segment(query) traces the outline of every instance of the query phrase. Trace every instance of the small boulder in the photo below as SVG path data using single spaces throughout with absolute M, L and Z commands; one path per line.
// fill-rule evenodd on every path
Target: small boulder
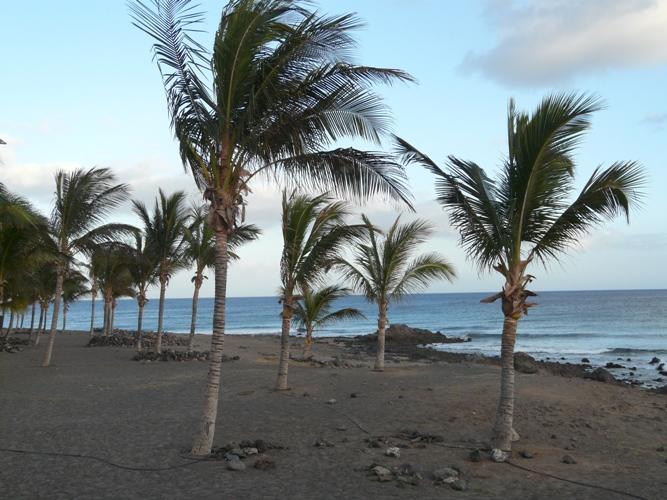
M 480 450 L 478 449 L 474 449 L 476 450 L 471 451 L 469 455 L 469 460 L 472 462 L 480 462 L 482 458 L 482 454 Z
M 500 463 L 505 462 L 509 458 L 509 454 L 508 453 L 496 448 L 493 448 L 490 454 L 490 457 L 493 462 Z
M 584 358 L 581 359 L 581 363 L 589 364 L 590 362 L 589 358 L 584 357 Z
M 653 357 L 649 363 L 650 364 L 656 364 L 660 363 L 661 360 L 659 358 L 655 357 Z
M 400 448 L 396 447 L 390 447 L 385 450 L 384 455 L 389 457 L 398 458 L 400 457 Z
M 466 480 L 460 478 L 450 483 L 450 487 L 455 490 L 458 491 L 466 491 L 468 488 L 468 484 Z
M 530 459 L 534 458 L 534 454 L 531 452 L 524 450 L 520 452 L 520 456 L 525 459 Z
M 377 465 L 370 470 L 376 476 L 378 480 L 382 482 L 389 481 L 393 478 L 393 474 L 391 470 L 383 466 Z
M 609 363 L 606 363 L 605 368 L 609 369 L 613 369 L 624 368 L 624 366 L 620 364 L 611 362 L 607 362 Z
M 459 479 L 459 472 L 451 467 L 445 467 L 440 469 L 435 470 L 432 474 L 434 480 L 441 483 L 450 484 Z
M 566 464 L 575 464 L 577 463 L 575 459 L 570 455 L 566 455 L 562 457 L 562 462 Z
M 327 404 L 331 405 L 336 404 L 337 400 L 333 398 L 329 400 L 328 399 Z
M 515 370 L 521 373 L 530 374 L 538 373 L 538 366 L 536 360 L 531 356 L 525 353 L 521 352 L 514 353 L 514 366 Z
M 255 447 L 246 447 L 242 449 L 242 450 L 245 456 L 257 455 L 259 452 L 257 448 Z
M 586 377 L 592 380 L 601 382 L 610 383 L 616 382 L 615 378 L 610 372 L 603 368 L 597 368 Z
M 227 469 L 231 471 L 243 471 L 246 469 L 246 465 L 240 460 L 232 460 L 227 463 Z

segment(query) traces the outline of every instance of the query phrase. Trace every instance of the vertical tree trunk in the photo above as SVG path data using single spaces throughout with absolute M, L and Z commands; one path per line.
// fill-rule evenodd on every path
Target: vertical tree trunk
M 228 234 L 225 229 L 216 231 L 214 312 L 213 317 L 213 329 L 211 343 L 211 353 L 206 385 L 202 419 L 199 432 L 195 439 L 192 450 L 192 455 L 204 456 L 210 454 L 213 443 L 220 391 L 221 367 L 224 342 L 226 294 L 228 259 Z
M 20 322 L 19 327 L 22 331 L 24 326 L 25 315 L 23 312 L 20 317 Z
M 142 328 L 145 300 L 143 296 L 139 296 L 138 304 L 139 312 L 138 310 L 137 328 L 136 351 L 142 351 Z
M 110 333 L 112 336 L 114 331 L 115 313 L 117 302 L 115 298 L 111 300 L 110 308 L 111 306 L 110 325 Z
M 494 430 L 494 446 L 504 451 L 510 451 L 511 447 L 513 431 L 514 389 L 515 372 L 514 369 L 514 350 L 518 320 L 506 315 L 504 320 L 501 347 L 501 383 L 499 403 L 496 416 L 496 420 Z
M 31 318 L 29 334 L 29 339 L 32 340 L 34 330 L 35 310 L 35 302 L 32 302 L 31 311 Z
M 94 335 L 95 312 L 95 304 L 97 292 L 92 292 L 91 305 L 91 313 L 90 328 L 89 335 L 92 336 Z
M 63 316 L 62 333 L 66 333 L 68 306 L 68 305 L 64 303 L 63 306 Z
M 12 331 L 14 325 L 15 315 L 13 311 L 10 311 L 10 316 L 9 323 L 4 335 L 4 338 L 8 338 L 10 335 Z
M 64 276 L 64 268 L 62 264 L 59 264 L 57 268 L 56 286 L 55 291 L 54 304 L 51 321 L 51 325 L 47 347 L 42 365 L 44 367 L 48 367 L 50 364 L 56 335 L 59 311 L 62 295 Z
M 199 271 L 195 277 L 194 284 L 194 291 L 192 301 L 192 311 L 190 331 L 188 345 L 188 351 L 192 351 L 193 349 L 196 326 L 198 304 L 199 292 L 202 283 L 202 279 Z
M 379 305 L 378 316 L 378 329 L 377 348 L 376 359 L 374 369 L 376 371 L 384 371 L 385 345 L 386 320 L 387 308 L 387 304 L 382 300 Z
M 281 333 L 280 356 L 276 386 L 276 390 L 288 390 L 288 375 L 290 348 L 289 339 L 292 315 L 292 296 L 283 297 L 282 324 Z
M 108 304 L 108 300 L 106 296 L 104 296 L 103 313 L 103 325 L 102 332 L 104 337 L 108 336 L 108 317 L 109 313 Z
M 159 307 L 158 326 L 157 337 L 155 347 L 155 353 L 161 353 L 162 338 L 163 330 L 163 323 L 164 307 L 166 288 L 166 278 L 160 276 L 160 288 Z
M 40 313 L 38 325 L 37 329 L 35 333 L 34 345 L 38 345 L 39 343 L 40 336 L 42 329 L 42 324 L 45 320 L 44 316 L 44 306 L 42 302 L 39 303 L 40 309 Z
M 313 336 L 313 330 L 314 328 L 312 324 L 309 324 L 306 328 L 306 335 L 304 340 L 303 357 L 308 358 L 312 357 L 313 353 L 312 354 Z

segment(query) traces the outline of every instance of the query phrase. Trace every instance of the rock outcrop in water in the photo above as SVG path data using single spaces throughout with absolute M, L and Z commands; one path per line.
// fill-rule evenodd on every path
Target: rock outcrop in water
M 458 343 L 470 341 L 469 337 L 449 337 L 439 332 L 433 332 L 427 329 L 413 328 L 405 324 L 395 324 L 387 328 L 385 335 L 385 341 L 387 345 L 419 345 L 445 343 Z M 377 331 L 376 333 L 367 335 L 357 336 L 356 340 L 367 343 L 373 343 L 377 342 Z

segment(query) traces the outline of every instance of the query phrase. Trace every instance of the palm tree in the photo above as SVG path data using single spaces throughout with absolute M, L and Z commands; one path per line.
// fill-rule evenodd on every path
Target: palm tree
M 334 302 L 349 295 L 353 290 L 337 285 L 326 285 L 314 291 L 306 286 L 301 292 L 302 298 L 294 305 L 294 318 L 299 328 L 305 329 L 306 333 L 304 344 L 303 355 L 306 359 L 312 356 L 313 333 L 315 329 L 324 327 L 336 322 L 353 319 L 366 318 L 360 310 L 350 307 L 332 310 Z
M 165 296 L 169 281 L 175 272 L 183 268 L 186 264 L 184 253 L 184 233 L 188 220 L 188 213 L 185 207 L 186 197 L 184 191 L 177 191 L 168 197 L 160 188 L 158 198 L 156 198 L 152 216 L 141 201 L 133 201 L 134 211 L 140 218 L 144 226 L 143 230 L 148 250 L 155 259 L 157 276 L 160 286 L 159 308 L 157 337 L 155 347 L 157 353 L 161 353 Z
M 70 270 L 63 283 L 63 291 L 62 295 L 63 307 L 63 311 L 62 332 L 66 332 L 67 316 L 70 304 L 82 297 L 90 293 L 90 289 L 86 286 L 88 282 L 86 278 L 81 272 L 74 270 Z
M 134 246 L 128 256 L 127 265 L 131 278 L 138 307 L 136 345 L 138 351 L 142 350 L 143 322 L 144 308 L 148 301 L 147 294 L 147 289 L 157 283 L 157 260 L 151 249 L 147 244 L 143 235 L 138 231 L 135 233 Z
M 113 335 L 113 316 L 116 298 L 123 296 L 133 296 L 132 283 L 132 276 L 128 267 L 132 256 L 132 249 L 122 242 L 112 241 L 96 245 L 91 255 L 91 263 L 104 303 L 103 336 Z
M 289 335 L 296 302 L 295 291 L 312 287 L 321 281 L 327 268 L 339 257 L 345 244 L 360 234 L 360 226 L 348 226 L 344 219 L 348 214 L 345 204 L 341 202 L 336 202 L 324 195 L 313 197 L 295 194 L 288 196 L 284 191 L 282 202 L 282 222 L 283 248 L 280 265 L 281 282 L 280 299 L 282 306 L 281 351 L 276 390 L 284 390 L 288 388 L 287 380 L 289 360 Z
M 518 322 L 534 304 L 527 300 L 536 294 L 526 287 L 535 278 L 526 271 L 534 261 L 546 266 L 578 243 L 580 239 L 606 220 L 622 214 L 629 220 L 630 207 L 639 201 L 644 180 L 643 168 L 635 162 L 616 162 L 606 169 L 597 168 L 574 201 L 568 200 L 573 190 L 575 166 L 574 151 L 590 126 L 591 115 L 602 107 L 600 100 L 590 95 L 562 93 L 546 96 L 531 115 L 516 111 L 514 101 L 510 101 L 508 117 L 508 154 L 498 179 L 489 178 L 483 169 L 474 163 L 449 156 L 445 170 L 401 138 L 398 143 L 406 161 L 423 165 L 436 175 L 437 200 L 449 211 L 450 223 L 460 232 L 461 244 L 471 259 L 484 271 L 496 270 L 503 276 L 504 284 L 500 292 L 481 301 L 487 303 L 500 299 L 504 319 L 501 350 L 501 390 L 494 431 L 494 440 L 497 448 L 507 451 L 511 449 L 513 430 L 514 386 L 514 363 L 513 358 Z
M 190 224 L 184 233 L 185 247 L 184 255 L 188 262 L 194 265 L 195 272 L 191 280 L 194 285 L 194 289 L 192 301 L 192 308 L 191 323 L 188 346 L 188 351 L 193 350 L 194 337 L 196 329 L 197 309 L 200 289 L 206 276 L 204 274 L 205 269 L 215 267 L 215 233 L 208 222 L 208 208 L 205 204 L 191 207 L 189 216 Z M 259 237 L 260 231 L 255 225 L 244 224 L 235 228 L 228 238 L 228 255 L 231 260 L 235 260 L 239 257 L 234 253 L 234 248 Z
M 180 144 L 181 159 L 209 203 L 210 221 L 216 236 L 214 321 L 211 355 L 201 426 L 192 449 L 194 455 L 209 455 L 213 441 L 220 389 L 220 374 L 225 324 L 225 306 L 229 235 L 243 219 L 245 200 L 253 179 L 259 176 L 275 180 L 298 181 L 300 185 L 360 199 L 372 194 L 381 194 L 392 199 L 406 201 L 408 195 L 403 168 L 386 154 L 341 147 L 329 149 L 331 145 L 345 138 L 362 138 L 378 143 L 388 133 L 389 111 L 373 89 L 374 84 L 410 80 L 409 74 L 396 70 L 355 65 L 350 57 L 355 45 L 352 33 L 362 25 L 354 15 L 326 16 L 308 10 L 306 2 L 287 0 L 237 0 L 229 3 L 223 11 L 210 55 L 195 38 L 204 17 L 191 0 L 152 0 L 152 6 L 141 0 L 133 0 L 131 7 L 134 24 L 154 39 L 153 52 L 163 78 L 173 130 Z
M 94 336 L 95 314 L 95 306 L 97 294 L 99 289 L 99 285 L 97 281 L 97 277 L 94 273 L 92 262 L 89 262 L 86 266 L 88 270 L 88 277 L 90 284 L 91 306 L 91 314 L 89 334 L 90 336 Z
M 453 280 L 456 276 L 453 266 L 437 253 L 425 253 L 413 258 L 416 248 L 424 243 L 432 234 L 432 227 L 425 221 L 417 220 L 404 224 L 400 224 L 400 215 L 395 221 L 385 235 L 378 235 L 378 231 L 366 216 L 362 216 L 365 228 L 365 241 L 354 249 L 354 260 L 339 259 L 337 266 L 347 280 L 353 284 L 353 288 L 360 292 L 370 301 L 378 304 L 378 341 L 376 359 L 374 368 L 377 372 L 384 370 L 385 336 L 388 310 L 390 303 L 402 298 L 408 294 L 425 288 L 432 280 L 439 279 Z
M 58 255 L 55 262 L 56 274 L 56 281 L 53 311 L 48 344 L 42 365 L 47 368 L 50 364 L 55 340 L 64 279 L 76 253 L 90 253 L 95 245 L 110 238 L 119 233 L 127 230 L 126 226 L 118 224 L 110 224 L 98 225 L 109 213 L 126 199 L 129 188 L 124 184 L 115 184 L 115 177 L 108 168 L 92 168 L 87 170 L 79 169 L 72 172 L 59 171 L 56 175 L 55 203 L 50 220 L 50 234 L 54 251 Z

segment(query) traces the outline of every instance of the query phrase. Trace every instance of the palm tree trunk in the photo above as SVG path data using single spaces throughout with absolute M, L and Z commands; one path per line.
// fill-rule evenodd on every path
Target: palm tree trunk
M 35 302 L 32 302 L 31 311 L 31 318 L 29 334 L 29 339 L 32 340 L 34 330 L 35 310 Z
M 4 335 L 4 338 L 8 338 L 10 335 L 12 331 L 15 317 L 14 311 L 10 311 L 10 316 L 9 323 Z
M 161 353 L 161 349 L 163 329 L 163 322 L 164 308 L 166 288 L 166 278 L 160 277 L 160 288 L 159 307 L 158 326 L 157 337 L 155 347 L 155 353 Z
M 64 277 L 64 269 L 61 263 L 57 268 L 56 286 L 55 291 L 54 304 L 51 321 L 51 324 L 47 347 L 42 365 L 43 367 L 47 367 L 50 365 L 57 328 L 59 311 L 61 302 Z
M 210 454 L 213 443 L 220 391 L 221 367 L 224 342 L 226 297 L 226 293 L 228 262 L 228 233 L 224 229 L 216 231 L 215 264 L 215 283 L 213 329 L 211 343 L 211 352 L 200 431 L 193 444 L 192 454 L 202 456 Z
M 505 451 L 510 451 L 511 447 L 513 431 L 514 389 L 515 372 L 514 369 L 514 348 L 515 344 L 518 320 L 506 315 L 504 320 L 502 337 L 501 352 L 501 380 L 500 397 L 496 417 L 494 432 L 494 437 L 495 447 Z
M 378 324 L 378 329 L 377 348 L 376 359 L 374 369 L 376 371 L 384 371 L 385 345 L 386 320 L 387 308 L 387 304 L 382 300 L 379 305 Z
M 303 357 L 305 358 L 309 358 L 313 356 L 312 350 L 313 340 L 313 330 L 314 328 L 312 324 L 309 324 L 306 328 L 306 335 L 304 340 Z
M 117 303 L 116 299 L 113 299 L 110 305 L 111 309 L 110 322 L 110 334 L 113 335 L 114 330 L 115 312 Z
M 136 351 L 142 351 L 142 327 L 144 310 L 145 302 L 143 297 L 139 297 L 138 304 L 139 309 L 138 313 L 137 326 Z
M 89 336 L 93 336 L 94 332 L 95 312 L 95 305 L 96 297 L 97 293 L 92 292 L 91 305 L 91 316 L 90 327 Z
M 35 335 L 34 345 L 38 345 L 39 344 L 39 340 L 42 329 L 42 324 L 45 320 L 44 307 L 43 303 L 39 302 L 40 309 L 40 313 L 38 325 Z
M 188 352 L 193 350 L 194 339 L 196 327 L 197 314 L 199 293 L 202 281 L 200 273 L 197 273 L 197 276 L 195 276 L 194 285 L 194 291 L 192 301 L 192 309 L 191 324 L 188 345 Z
M 20 317 L 20 320 L 19 327 L 22 331 L 24 326 L 25 315 L 23 312 Z
M 288 373 L 290 349 L 289 338 L 292 315 L 292 299 L 289 295 L 283 298 L 282 324 L 281 333 L 281 343 L 280 358 L 276 386 L 276 390 L 288 390 Z
M 67 319 L 68 305 L 64 303 L 63 306 L 63 317 L 62 332 L 65 333 L 66 331 Z

